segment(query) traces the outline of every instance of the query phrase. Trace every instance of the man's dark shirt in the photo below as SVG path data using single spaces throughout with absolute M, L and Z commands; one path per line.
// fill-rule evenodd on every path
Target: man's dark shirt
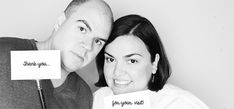
M 35 40 L 32 40 L 16 38 L 2 37 L 0 40 L 0 109 L 41 109 L 41 105 L 39 99 L 36 82 L 35 80 L 11 80 L 10 55 L 10 51 L 15 50 L 13 51 L 20 50 L 37 50 Z M 47 109 L 92 109 L 92 102 L 93 98 L 92 93 L 89 87 L 85 81 L 78 75 L 74 72 L 71 72 L 63 84 L 57 88 L 54 88 L 50 80 L 42 80 L 41 83 L 45 98 L 46 105 Z

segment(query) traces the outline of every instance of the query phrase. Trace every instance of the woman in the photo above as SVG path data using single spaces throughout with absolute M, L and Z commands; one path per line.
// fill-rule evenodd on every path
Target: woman
M 161 41 L 157 32 L 152 24 L 146 18 L 136 15 L 129 15 L 119 18 L 115 23 L 112 32 L 103 50 L 99 54 L 96 58 L 96 62 L 98 70 L 99 76 L 99 81 L 95 85 L 101 88 L 94 93 L 94 103 L 93 108 L 98 109 L 104 109 L 104 98 L 108 96 L 141 91 L 148 90 L 150 99 L 151 109 L 208 109 L 208 107 L 201 101 L 190 93 L 172 85 L 166 83 L 170 75 L 170 68 L 168 60 Z

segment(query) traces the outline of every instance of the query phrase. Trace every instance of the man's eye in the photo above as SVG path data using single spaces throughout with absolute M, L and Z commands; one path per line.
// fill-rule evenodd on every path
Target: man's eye
M 83 27 L 78 27 L 79 31 L 82 33 L 86 33 L 88 31 Z
M 112 62 L 114 62 L 114 59 L 112 58 L 106 57 L 105 60 L 107 63 Z
M 95 40 L 95 44 L 100 45 L 104 44 L 103 43 L 100 39 L 95 39 L 94 42 Z
M 128 59 L 128 63 L 129 63 L 133 64 L 138 62 L 138 61 L 134 59 L 130 59 L 129 61 Z

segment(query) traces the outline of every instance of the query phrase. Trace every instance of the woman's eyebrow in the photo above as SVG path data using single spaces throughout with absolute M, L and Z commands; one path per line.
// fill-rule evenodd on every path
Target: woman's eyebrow
M 131 53 L 133 54 L 129 54 L 124 57 L 127 57 L 128 58 L 132 56 L 137 55 L 141 57 L 144 57 L 140 54 L 136 53 Z
M 109 55 L 107 56 L 114 57 L 112 55 L 106 52 L 103 53 L 107 55 Z
M 89 30 L 92 31 L 92 30 L 87 21 L 85 20 L 77 20 L 77 22 L 81 22 L 84 23 Z

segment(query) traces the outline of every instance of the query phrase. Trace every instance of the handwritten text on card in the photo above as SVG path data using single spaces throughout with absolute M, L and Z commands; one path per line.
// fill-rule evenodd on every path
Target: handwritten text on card
M 104 99 L 105 109 L 151 109 L 150 107 L 150 103 L 148 93 L 148 91 L 138 91 L 140 92 L 136 92 L 124 94 L 117 95 L 105 97 Z
M 43 79 L 59 79 L 61 75 L 60 52 L 59 50 L 29 50 L 25 51 L 11 51 L 11 79 L 14 80 L 24 80 Z

